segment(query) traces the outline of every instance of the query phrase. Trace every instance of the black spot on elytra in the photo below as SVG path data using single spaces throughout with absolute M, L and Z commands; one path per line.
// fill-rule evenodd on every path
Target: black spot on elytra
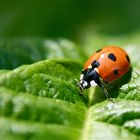
M 100 52 L 102 49 L 102 48 L 98 50 L 97 49 L 96 53 Z
M 116 69 L 112 71 L 114 72 L 113 73 L 116 75 L 118 75 L 118 70 Z
M 108 58 L 113 61 L 116 61 L 116 57 L 113 53 L 109 53 L 111 54 L 108 54 Z
M 91 65 L 92 65 L 92 68 L 96 68 L 99 67 L 100 63 L 96 60 L 94 60 Z
M 129 63 L 130 63 L 130 59 L 128 55 L 126 55 L 126 58 Z

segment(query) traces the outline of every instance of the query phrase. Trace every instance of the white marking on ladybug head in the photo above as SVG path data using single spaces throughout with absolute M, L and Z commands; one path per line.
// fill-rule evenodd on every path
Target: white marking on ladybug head
M 86 68 L 90 68 L 88 69 L 92 68 L 92 65 L 90 65 Z
M 94 80 L 92 80 L 91 82 L 90 80 L 90 85 L 94 87 L 95 86 L 97 86 L 97 82 L 96 84 Z
M 80 80 L 80 84 L 82 85 L 83 89 L 88 86 L 88 83 L 84 80 Z
M 80 80 L 82 80 L 84 76 L 84 74 L 81 74 L 80 76 Z
M 89 84 L 85 81 L 84 80 L 83 87 L 87 87 L 88 85 Z

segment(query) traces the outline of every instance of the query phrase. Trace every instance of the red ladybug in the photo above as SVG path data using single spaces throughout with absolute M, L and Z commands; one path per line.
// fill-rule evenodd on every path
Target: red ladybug
M 122 48 L 114 46 L 110 46 L 98 50 L 90 56 L 90 57 L 85 64 L 80 76 L 80 80 L 78 83 L 78 85 L 81 91 L 88 88 L 92 86 L 96 86 L 97 85 L 103 89 L 106 96 L 109 100 L 111 100 L 106 89 L 101 81 L 101 80 L 109 84 L 116 80 L 122 76 L 126 73 L 127 73 L 130 67 L 130 60 L 128 54 Z

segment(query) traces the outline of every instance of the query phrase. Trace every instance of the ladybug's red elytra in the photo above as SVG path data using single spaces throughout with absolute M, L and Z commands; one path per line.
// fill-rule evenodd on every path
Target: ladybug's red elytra
M 81 91 L 88 88 L 92 86 L 96 86 L 97 85 L 102 88 L 106 96 L 109 100 L 111 100 L 106 89 L 105 88 L 100 79 L 102 79 L 105 83 L 109 84 L 116 80 L 122 76 L 126 73 L 127 73 L 130 67 L 130 60 L 128 54 L 122 48 L 115 46 L 109 46 L 98 50 L 90 56 L 86 63 L 85 62 L 84 68 L 81 73 L 80 78 L 80 82 L 79 80 L 78 85 Z

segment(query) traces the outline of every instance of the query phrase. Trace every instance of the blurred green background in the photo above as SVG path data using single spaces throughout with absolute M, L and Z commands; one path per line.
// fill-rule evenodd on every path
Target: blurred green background
M 132 44 L 139 46 L 140 42 L 139 40 L 140 36 L 140 7 L 139 9 L 140 1 L 138 0 L 133 1 L 129 0 L 86 0 L 57 0 L 59 1 L 51 0 L 29 0 L 31 1 L 23 0 L 9 0 L 5 1 L 1 1 L 0 4 L 0 69 L 11 69 L 15 68 L 24 64 L 30 64 L 41 60 L 53 58 L 66 58 L 75 59 L 79 61 L 83 64 L 89 56 L 97 49 L 104 46 L 109 45 L 117 45 L 126 48 L 128 48 L 124 46 Z M 127 49 L 127 50 L 129 54 L 129 49 Z
M 88 140 L 93 139 L 122 140 L 126 139 L 133 140 L 138 140 L 140 133 L 140 91 L 140 56 L 139 52 L 140 46 L 140 0 L 51 0 L 1 0 L 0 3 L 0 140 L 32 140 L 40 140 L 44 139 L 53 140 L 79 140 L 77 139 Z M 131 64 L 133 68 L 131 80 L 119 88 L 108 89 L 111 94 L 116 98 L 114 103 L 106 101 L 102 102 L 106 98 L 100 89 L 90 88 L 90 90 L 84 91 L 84 96 L 79 96 L 80 91 L 76 86 L 74 79 L 78 79 L 83 65 L 88 57 L 96 50 L 107 45 L 117 45 L 123 47 L 128 53 L 131 60 Z
M 127 34 L 133 32 L 138 31 L 140 27 L 140 1 L 138 0 L 106 0 L 7 0 L 5 1 L 1 0 L 0 5 L 0 36 L 3 37 L 32 37 L 32 36 L 53 38 L 64 37 L 69 39 L 78 41 L 83 37 L 90 32 L 98 32 L 98 33 L 118 35 Z

